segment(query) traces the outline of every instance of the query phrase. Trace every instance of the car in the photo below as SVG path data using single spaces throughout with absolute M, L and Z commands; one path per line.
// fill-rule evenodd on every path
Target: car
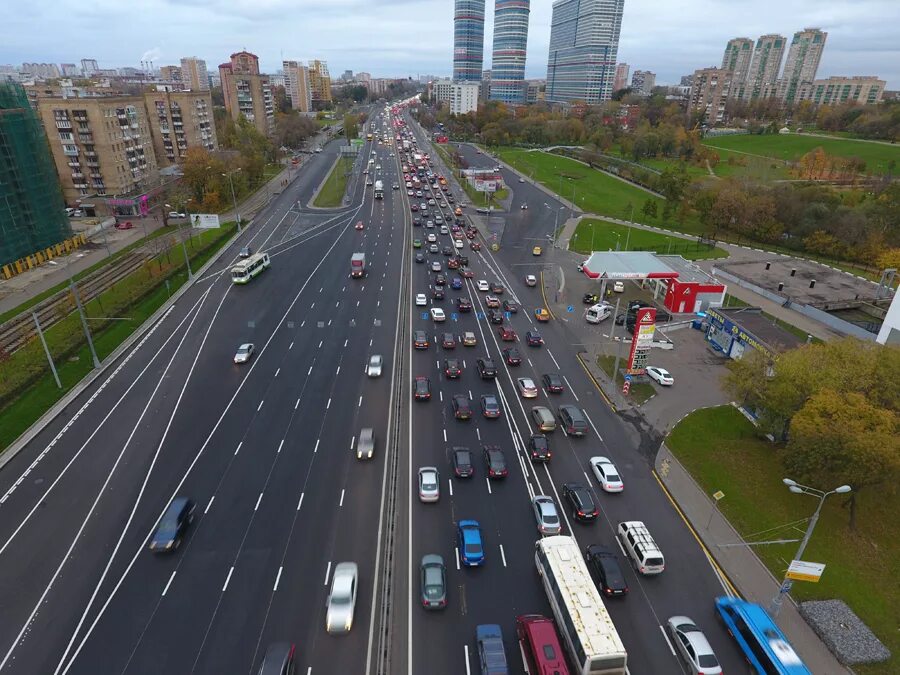
M 436 203 L 434 199 L 433 198 L 429 198 L 427 201 L 429 205 L 434 206 Z
M 462 287 L 462 279 L 459 277 L 453 277 L 450 284 L 451 288 L 455 290 L 460 290 Z
M 413 202 L 410 206 L 410 210 L 413 212 L 417 212 L 419 209 L 418 205 L 414 203 Z
M 666 624 L 669 632 L 672 636 L 672 641 L 679 655 L 688 666 L 691 672 L 700 675 L 720 675 L 723 671 L 705 635 L 688 616 L 673 616 L 668 619 Z
M 412 244 L 413 248 L 414 248 L 418 249 L 422 247 L 422 241 L 418 238 L 417 238 L 413 240 Z
M 239 257 L 244 258 L 248 258 L 252 253 L 252 248 L 249 246 L 245 246 L 240 249 L 239 253 Z
M 558 412 L 558 417 L 564 431 L 567 436 L 576 436 L 580 437 L 586 435 L 588 431 L 588 423 L 581 409 L 576 406 L 569 404 L 559 405 Z
M 520 207 L 521 210 L 527 210 L 528 208 L 528 207 L 527 203 L 523 203 Z
M 428 349 L 429 343 L 427 335 L 424 330 L 415 330 L 414 333 L 414 347 L 417 349 Z
M 322 152 L 322 148 L 315 148 L 314 153 L 318 154 Z
M 500 308 L 500 300 L 496 297 L 488 294 L 485 298 L 485 303 L 488 308 Z
M 471 312 L 472 308 L 472 302 L 467 298 L 463 297 L 457 299 L 457 308 L 459 312 Z
M 435 243 L 437 240 L 437 235 L 433 233 L 428 233 L 426 238 L 429 243 Z
M 430 378 L 423 376 L 417 376 L 414 381 L 414 395 L 415 399 L 425 401 L 430 400 L 431 396 Z
M 434 279 L 434 284 L 437 286 L 442 286 L 446 284 L 446 277 L 442 274 L 437 274 Z
M 358 459 L 370 459 L 374 456 L 375 443 L 374 430 L 371 428 L 363 428 L 360 433 L 358 442 L 356 444 L 356 453 Z
M 449 234 L 449 231 L 446 225 L 441 225 L 440 230 L 440 234 L 445 235 Z M 435 217 L 435 222 L 437 223 L 441 222 L 439 217 Z
M 532 501 L 533 509 L 536 521 L 538 531 L 542 534 L 553 535 L 558 535 L 561 531 L 561 522 L 554 502 L 551 497 L 544 495 L 536 495 Z
M 460 377 L 463 371 L 462 370 L 459 359 L 453 358 L 451 359 L 446 359 L 444 363 L 444 372 L 447 378 L 452 379 L 456 379 Z
M 443 322 L 447 319 L 444 312 L 441 308 L 433 307 L 430 310 L 431 317 L 434 322 Z
M 452 408 L 454 413 L 454 417 L 459 420 L 469 420 L 471 417 L 471 408 L 469 400 L 467 396 L 463 394 L 455 394 L 452 398 Z
M 134 224 L 130 221 L 120 221 L 115 224 L 115 228 L 119 230 L 129 230 L 134 228 Z
M 295 672 L 295 645 L 289 642 L 282 642 L 278 643 L 274 643 L 268 646 L 262 662 L 258 671 L 258 675 L 293 675 Z
M 536 398 L 538 395 L 538 390 L 533 380 L 528 377 L 521 377 L 516 380 L 519 392 L 522 398 Z
M 663 368 L 656 366 L 649 366 L 645 369 L 648 376 L 659 384 L 665 386 L 670 386 L 674 384 L 674 379 L 668 371 Z
M 496 282 L 492 282 L 490 286 L 490 290 L 493 294 L 498 295 L 503 294 L 505 290 L 504 286 Z
M 512 347 L 503 350 L 502 352 L 504 359 L 509 366 L 520 366 L 522 361 L 521 356 L 519 352 L 516 348 Z
M 240 364 L 248 362 L 252 357 L 255 352 L 255 347 L 253 343 L 244 343 L 239 346 L 233 358 L 234 364 Z
M 439 473 L 436 467 L 427 466 L 429 467 L 421 467 L 418 471 L 418 491 L 420 501 L 427 503 L 439 501 L 440 485 Z
M 549 408 L 542 406 L 535 406 L 531 408 L 531 414 L 532 420 L 540 431 L 544 432 L 556 430 L 556 420 Z
M 458 238 L 454 240 L 454 247 L 459 250 L 463 248 L 464 247 L 464 243 L 460 238 L 459 240 Z
M 473 278 L 474 274 L 472 270 L 465 268 L 463 269 L 462 269 L 460 273 L 463 278 Z
M 441 263 L 438 261 L 433 261 L 430 266 L 431 273 L 441 273 L 442 269 Z M 437 245 L 432 245 L 431 249 L 433 253 L 437 253 Z
M 447 260 L 447 265 L 448 269 L 458 269 L 460 266 L 460 262 L 456 256 L 452 256 Z
M 456 345 L 456 338 L 453 333 L 445 332 L 442 336 L 442 347 L 445 349 L 455 349 Z
M 535 347 L 539 347 L 543 345 L 544 341 L 542 337 L 539 332 L 530 330 L 526 332 L 526 342 L 528 346 Z
M 584 522 L 592 522 L 598 517 L 599 511 L 595 505 L 591 491 L 588 487 L 580 483 L 565 483 L 563 486 L 563 498 L 568 502 L 572 509 L 572 515 L 574 519 Z
M 481 249 L 481 245 L 480 243 L 475 241 L 471 241 L 470 244 L 470 249 L 473 251 L 480 251 Z M 470 240 L 474 237 L 473 233 L 471 237 L 467 232 L 467 236 Z
M 468 448 L 462 447 L 453 447 L 452 462 L 454 473 L 458 478 L 468 478 L 474 476 L 474 467 L 472 463 L 471 453 Z
M 562 377 L 557 373 L 546 373 L 542 375 L 542 384 L 547 391 L 551 393 L 563 393 L 565 390 Z
M 355 229 L 358 230 L 363 230 L 364 228 L 363 222 L 362 221 L 358 221 L 355 225 Z
M 450 246 L 444 246 L 442 249 L 442 254 L 446 256 L 452 256 L 453 254 L 453 248 Z
M 533 275 L 526 275 L 524 280 L 527 287 L 533 287 L 537 285 L 537 280 L 535 276 Z
M 430 244 L 428 248 L 429 253 L 434 254 L 439 253 L 439 248 L 437 244 Z M 436 261 L 432 263 L 432 271 L 435 271 L 435 268 L 440 271 L 440 263 Z
M 421 253 L 417 253 L 415 256 L 415 262 L 419 264 L 423 264 L 426 260 L 425 255 Z
M 501 408 L 496 396 L 493 394 L 485 394 L 481 396 L 481 406 L 484 418 L 495 419 L 501 417 Z
M 600 298 L 598 294 L 585 293 L 582 298 L 582 303 L 588 305 L 592 305 L 600 303 Z
M 625 283 L 621 281 L 617 281 L 615 282 L 614 282 L 612 290 L 617 293 L 623 293 L 625 289 L 624 284 Z
M 483 292 L 487 292 L 490 290 L 490 286 L 486 280 L 478 280 L 476 283 L 476 287 L 478 291 Z
M 329 634 L 342 634 L 350 631 L 353 621 L 357 593 L 358 571 L 357 564 L 352 562 L 340 562 L 334 567 L 331 589 L 327 600 L 326 621 L 326 629 Z
M 534 256 L 541 256 L 542 252 L 542 247 L 540 246 L 534 246 L 532 250 L 533 257 Z
M 168 213 L 168 218 L 178 219 L 179 218 L 185 218 L 187 217 L 185 213 L 183 213 L 175 211 L 172 211 Z
M 433 229 L 434 227 L 434 222 L 431 220 L 427 220 L 426 219 L 425 224 L 426 229 Z
M 542 434 L 532 434 L 529 439 L 528 446 L 529 454 L 532 461 L 549 461 L 552 456 L 548 439 Z
M 502 341 L 517 341 L 517 334 L 512 328 L 504 326 L 498 326 L 497 332 Z
M 423 293 L 418 293 L 415 298 L 415 302 L 416 306 L 427 306 L 427 296 Z
M 481 675 L 506 675 L 510 672 L 505 652 L 501 627 L 495 624 L 483 624 L 476 627 L 476 638 L 478 658 L 481 668 Z
M 482 379 L 492 379 L 496 377 L 497 370 L 495 365 L 491 358 L 479 358 L 476 363 L 479 374 Z
M 421 594 L 421 599 L 423 607 L 428 610 L 437 610 L 444 609 L 447 605 L 447 592 L 446 569 L 442 556 L 435 554 L 428 554 L 422 557 L 420 566 Z
M 417 216 L 412 219 L 412 222 L 413 226 L 421 226 L 422 224 L 422 219 Z
M 467 347 L 477 346 L 477 339 L 475 333 L 471 331 L 465 331 L 462 337 L 462 344 Z
M 535 319 L 540 322 L 547 322 L 550 320 L 550 316 L 549 311 L 542 307 L 537 307 L 539 308 L 535 308 L 534 313 Z
M 161 553 L 172 552 L 180 546 L 188 527 L 193 521 L 195 505 L 188 497 L 176 497 L 169 505 L 160 520 L 149 543 L 149 549 L 154 552 Z
M 508 300 L 504 300 L 502 304 L 503 310 L 510 313 L 518 313 L 518 306 L 515 302 Z
M 502 312 L 498 309 L 490 309 L 488 312 L 488 318 L 491 323 L 497 325 L 502 325 L 504 322 L 504 318 Z
M 392 186 L 392 190 L 398 190 L 400 189 L 400 185 L 397 183 L 393 183 Z M 393 153 L 390 154 L 393 155 Z
M 595 576 L 598 581 L 598 589 L 607 597 L 625 596 L 629 589 L 615 553 L 609 548 L 594 544 L 586 547 L 585 554 L 586 563 L 589 569 Z
M 370 356 L 367 367 L 366 372 L 369 377 L 379 377 L 382 375 L 383 357 L 377 354 Z
M 484 563 L 485 559 L 480 524 L 475 520 L 467 520 L 459 520 L 457 527 L 458 543 L 460 556 L 462 564 L 467 567 L 474 566 L 478 566 Z
M 435 300 L 440 301 L 444 300 L 445 296 L 444 290 L 440 285 L 436 285 L 436 286 L 432 291 L 432 298 Z
M 596 456 L 589 459 L 589 463 L 601 487 L 605 492 L 612 493 L 622 492 L 625 487 L 619 473 L 612 461 L 606 457 L 600 456 Z

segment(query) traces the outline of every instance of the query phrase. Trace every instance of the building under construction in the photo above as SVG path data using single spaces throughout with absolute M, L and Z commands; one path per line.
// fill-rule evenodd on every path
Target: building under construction
M 66 213 L 60 185 L 46 136 L 38 116 L 30 105 L 24 89 L 17 82 L 0 82 L 0 266 L 5 266 L 43 252 L 71 237 L 72 232 Z

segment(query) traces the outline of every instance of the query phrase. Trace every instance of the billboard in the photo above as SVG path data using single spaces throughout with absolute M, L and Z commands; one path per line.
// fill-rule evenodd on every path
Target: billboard
M 212 229 L 220 227 L 219 216 L 216 214 L 190 214 L 190 220 L 192 228 L 205 229 Z

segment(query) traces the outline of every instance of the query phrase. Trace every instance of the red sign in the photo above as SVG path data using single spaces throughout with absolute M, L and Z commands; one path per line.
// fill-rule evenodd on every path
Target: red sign
M 622 391 L 623 395 L 628 395 L 628 394 L 630 390 L 630 383 L 629 381 L 625 381 L 623 385 Z
M 628 374 L 644 374 L 655 329 L 655 308 L 639 308 L 636 314 L 631 349 L 626 369 Z M 628 320 L 625 324 L 627 329 Z
M 446 135 L 443 135 L 435 137 L 435 141 L 440 144 L 444 144 L 448 143 L 448 138 Z

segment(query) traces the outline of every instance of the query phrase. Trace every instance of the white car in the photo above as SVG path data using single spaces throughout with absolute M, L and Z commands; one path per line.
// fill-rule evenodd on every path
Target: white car
M 517 378 L 517 383 L 520 393 L 523 398 L 536 398 L 538 395 L 538 391 L 533 379 L 526 377 Z
M 436 467 L 421 467 L 418 472 L 418 488 L 420 501 L 427 503 L 438 502 L 440 491 L 439 482 L 439 473 Z
M 383 357 L 377 354 L 371 356 L 368 363 L 366 371 L 369 377 L 379 377 L 382 375 Z
M 423 293 L 418 293 L 415 298 L 415 302 L 416 306 L 427 306 L 427 296 Z
M 655 366 L 647 366 L 646 371 L 647 375 L 661 385 L 666 386 L 670 386 L 674 384 L 674 379 L 668 371 L 663 368 Z
M 430 243 L 435 243 L 437 240 L 437 236 L 433 233 L 428 233 L 427 237 L 427 241 Z
M 614 493 L 623 491 L 624 485 L 617 469 L 609 458 L 601 456 L 590 457 L 589 463 L 596 478 L 605 492 Z
M 186 218 L 186 214 L 174 211 L 168 213 L 168 217 L 171 218 Z
M 431 316 L 434 322 L 444 322 L 446 318 L 444 312 L 441 308 L 437 307 L 432 307 L 430 310 Z
M 477 290 L 483 292 L 487 292 L 490 290 L 490 286 L 486 280 L 479 280 L 476 282 Z
M 532 287 L 536 286 L 537 280 L 535 276 L 533 275 L 526 275 L 525 278 L 525 282 L 527 286 Z
M 322 151 L 322 149 L 320 148 L 316 148 L 314 152 L 317 153 L 321 153 Z
M 671 641 L 681 657 L 689 667 L 689 671 L 705 675 L 721 675 L 722 669 L 707 639 L 703 633 L 689 617 L 683 616 L 673 616 L 668 619 L 667 628 L 672 637 Z
M 376 164 L 376 170 L 381 170 L 381 168 L 382 168 L 380 164 Z
M 346 633 L 350 631 L 353 621 L 357 592 L 358 570 L 357 564 L 352 562 L 342 562 L 335 565 L 331 588 L 327 602 L 326 621 L 326 629 L 328 633 Z
M 456 239 L 454 242 L 455 247 L 458 249 L 462 249 L 464 246 L 464 242 L 460 239 Z
M 254 353 L 254 343 L 245 343 L 240 345 L 233 359 L 235 364 L 245 363 L 249 361 Z
M 440 234 L 444 235 L 448 235 L 449 234 L 449 230 L 446 225 L 441 225 L 440 230 Z
M 624 282 L 620 281 L 616 281 L 613 285 L 613 291 L 617 293 L 623 293 L 625 289 L 624 284 Z

